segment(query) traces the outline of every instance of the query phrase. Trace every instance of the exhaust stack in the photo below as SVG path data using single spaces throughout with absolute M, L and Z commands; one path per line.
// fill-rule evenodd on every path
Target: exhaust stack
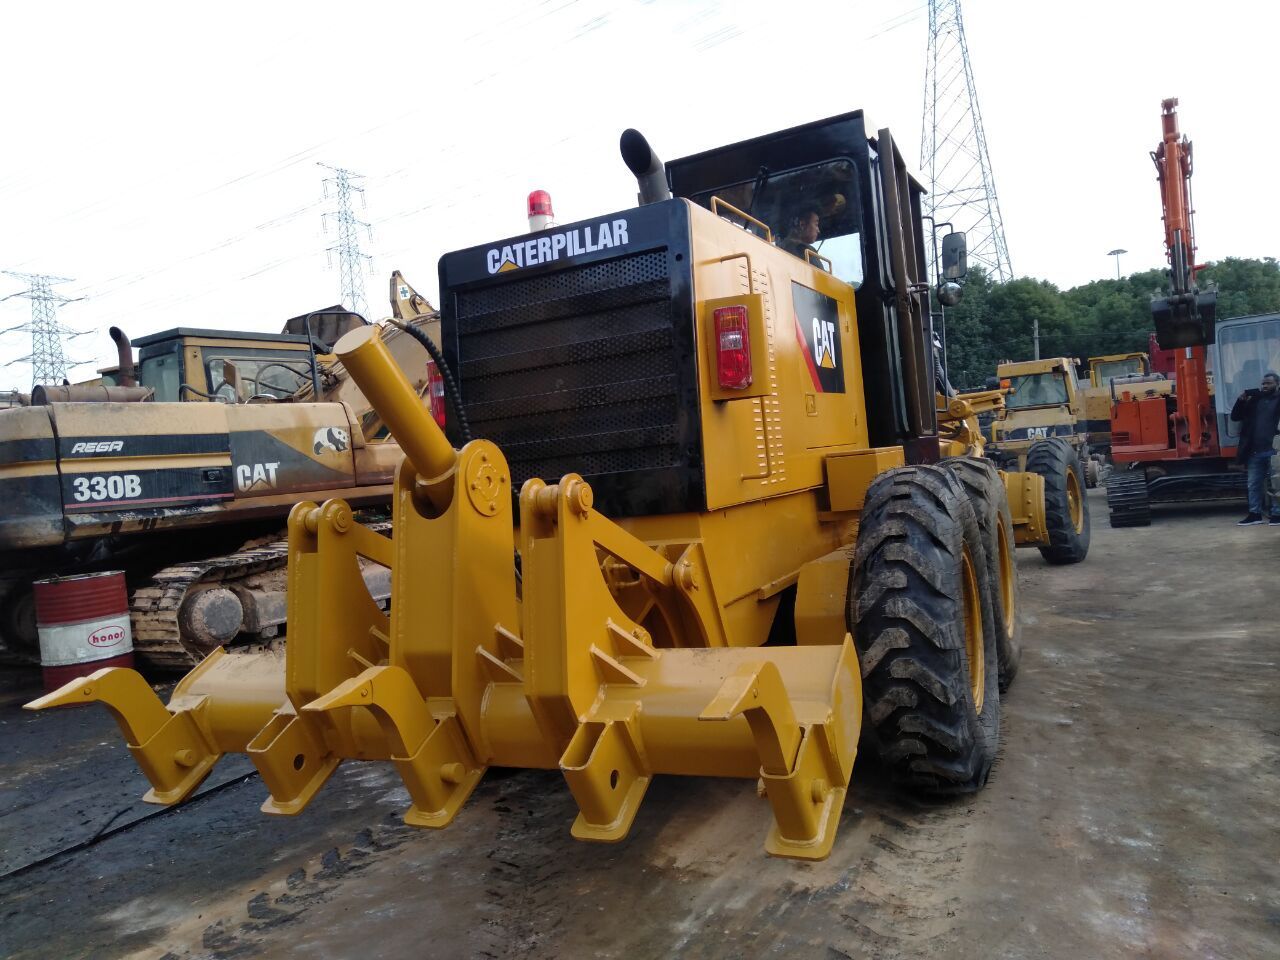
M 666 179 L 665 166 L 652 149 L 643 135 L 635 129 L 627 128 L 620 137 L 620 149 L 624 162 L 631 171 L 636 176 L 639 188 L 638 201 L 642 205 L 660 202 L 671 198 L 671 192 Z
M 119 385 L 123 387 L 137 387 L 138 383 L 136 376 L 131 343 L 127 335 L 118 327 L 112 326 L 109 330 L 109 334 L 117 346 L 118 358 L 118 371 Z

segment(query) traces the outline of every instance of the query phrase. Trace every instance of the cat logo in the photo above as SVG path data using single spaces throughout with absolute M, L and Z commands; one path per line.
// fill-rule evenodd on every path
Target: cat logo
M 326 451 L 337 453 L 345 452 L 349 446 L 349 438 L 347 432 L 341 428 L 331 427 L 323 427 L 316 431 L 313 438 L 313 454 L 318 455 Z
M 237 489 L 243 492 L 249 491 L 261 486 L 270 489 L 277 488 L 279 461 L 266 463 L 241 464 L 236 466 L 235 471 Z
M 835 323 L 828 321 L 824 321 L 814 316 L 812 321 L 814 361 L 819 368 L 828 369 L 835 369 L 834 351 Z
M 820 393 L 845 393 L 845 387 L 840 328 L 839 305 L 834 299 L 793 281 L 792 286 L 793 317 L 796 337 L 803 361 L 814 391 Z

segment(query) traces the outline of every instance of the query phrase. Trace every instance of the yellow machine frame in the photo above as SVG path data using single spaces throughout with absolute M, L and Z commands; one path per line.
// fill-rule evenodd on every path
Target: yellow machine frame
M 110 707 L 154 788 L 148 800 L 173 803 L 190 794 L 222 752 L 245 752 L 270 790 L 263 811 L 287 815 L 301 811 L 342 759 L 392 760 L 413 798 L 406 822 L 435 828 L 450 822 L 489 765 L 559 768 L 580 807 L 572 832 L 583 839 L 616 840 L 625 836 L 654 773 L 756 777 L 773 810 L 770 853 L 815 860 L 829 854 L 850 780 L 862 716 L 860 671 L 844 618 L 850 559 L 865 491 L 879 473 L 903 464 L 902 448 L 868 448 L 852 287 L 691 204 L 700 342 L 714 303 L 749 298 L 753 340 L 763 345 L 765 391 L 733 400 L 718 399 L 711 383 L 700 383 L 708 511 L 610 521 L 593 508 L 592 488 L 576 474 L 524 483 L 513 516 L 510 471 L 499 447 L 481 439 L 454 451 L 371 327 L 349 332 L 336 348 L 340 359 L 406 454 L 395 476 L 391 539 L 360 527 L 343 501 L 297 504 L 289 519 L 289 636 L 285 661 L 270 653 L 211 656 L 181 683 L 167 711 L 136 675 L 108 669 L 29 704 L 34 709 L 97 700 Z M 775 290 L 789 290 L 793 279 L 836 300 L 848 392 L 823 394 L 806 385 L 796 336 Z M 764 647 L 783 590 L 796 586 L 796 647 Z M 370 600 L 360 572 L 360 557 L 392 568 L 390 615 Z M 517 545 L 523 562 L 519 587 L 511 558 Z

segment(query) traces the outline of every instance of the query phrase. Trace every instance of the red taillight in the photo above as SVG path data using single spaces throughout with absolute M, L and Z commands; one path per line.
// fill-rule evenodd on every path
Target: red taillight
M 446 406 L 444 381 L 435 362 L 428 360 L 427 365 L 427 394 L 430 410 L 437 424 L 444 430 L 446 423 Z
M 752 384 L 752 368 L 749 335 L 748 310 L 743 306 L 731 306 L 714 309 L 713 316 L 717 356 L 717 374 L 719 388 L 744 390 Z

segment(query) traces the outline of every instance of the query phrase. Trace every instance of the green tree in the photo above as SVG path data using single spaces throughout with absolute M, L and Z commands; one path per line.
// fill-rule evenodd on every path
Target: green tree
M 1038 320 L 1041 357 L 1071 356 L 1084 360 L 1092 356 L 1146 350 L 1152 327 L 1150 300 L 1168 294 L 1168 276 L 1164 269 L 1141 271 L 1121 279 L 1101 279 L 1063 291 L 1046 281 L 1023 277 L 1001 284 L 976 267 L 966 279 L 964 298 L 959 305 L 944 311 L 949 375 L 955 387 L 969 389 L 981 389 L 1000 361 L 1031 359 L 1034 355 L 1033 331 Z M 1280 311 L 1280 264 L 1276 259 L 1227 258 L 1207 265 L 1199 274 L 1201 286 L 1218 285 L 1218 316 L 1223 318 Z
M 1275 312 L 1280 311 L 1280 265 L 1275 258 L 1255 259 L 1230 257 L 1209 264 L 1197 275 L 1201 287 L 1215 282 L 1218 288 L 1217 316 L 1223 318 Z
M 1037 325 L 1040 339 L 1040 356 L 1061 356 L 1066 348 L 1071 332 L 1070 314 L 1058 288 L 1047 281 L 1030 278 L 1018 278 L 996 286 L 990 293 L 989 332 L 1001 359 L 1031 359 L 1034 355 L 1034 335 Z
M 988 332 L 988 297 L 995 283 L 981 267 L 974 267 L 966 279 L 963 299 L 957 306 L 943 311 L 949 380 L 959 389 L 981 389 L 986 378 L 994 373 L 993 350 Z M 939 308 L 935 305 L 935 326 Z

